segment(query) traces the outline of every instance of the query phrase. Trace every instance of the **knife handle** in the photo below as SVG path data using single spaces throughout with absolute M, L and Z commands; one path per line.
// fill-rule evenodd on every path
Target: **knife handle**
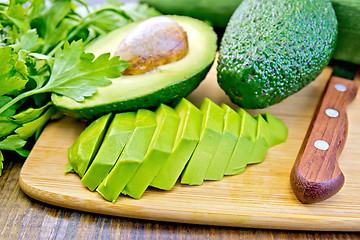
M 290 175 L 290 181 L 292 189 L 297 198 L 303 203 L 315 203 L 326 199 L 337 193 L 343 186 L 345 179 L 343 174 L 338 165 L 338 159 L 346 141 L 348 126 L 348 122 L 346 110 L 347 105 L 355 98 L 358 86 L 357 82 L 334 76 L 332 76 L 329 81 L 324 91 L 306 135 L 295 162 Z

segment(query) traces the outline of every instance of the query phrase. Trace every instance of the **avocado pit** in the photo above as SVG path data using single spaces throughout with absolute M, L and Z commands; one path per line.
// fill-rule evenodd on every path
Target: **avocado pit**
M 121 57 L 120 58 L 129 62 L 130 64 L 128 68 L 122 73 L 125 75 L 134 75 L 144 73 L 152 70 L 159 66 L 180 60 L 188 54 L 188 39 L 186 31 L 174 20 L 164 16 L 160 16 L 151 18 L 141 23 L 129 32 L 119 45 L 114 54 Z

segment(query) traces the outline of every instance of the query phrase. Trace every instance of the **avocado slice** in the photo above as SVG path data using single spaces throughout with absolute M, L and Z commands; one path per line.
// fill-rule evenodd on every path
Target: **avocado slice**
M 200 137 L 200 133 L 202 121 L 202 112 L 190 102 L 184 98 L 176 105 L 175 110 L 180 117 L 180 123 L 176 137 L 174 148 L 170 156 L 152 181 L 150 185 L 157 188 L 165 190 L 170 190 L 175 184 L 180 175 L 194 151 L 198 143 Z
M 240 117 L 232 108 L 225 104 L 220 105 L 225 110 L 224 121 L 224 125 L 222 137 L 214 155 L 208 168 L 205 176 L 205 180 L 221 180 L 223 177 L 227 166 L 232 155 L 234 149 L 238 141 L 240 129 Z
M 177 61 L 167 64 L 159 66 L 152 71 L 141 74 L 133 75 L 124 75 L 116 79 L 112 79 L 112 84 L 105 87 L 99 87 L 97 94 L 91 97 L 87 98 L 82 102 L 77 102 L 67 97 L 54 94 L 52 96 L 52 100 L 59 110 L 65 114 L 80 118 L 93 118 L 108 112 L 119 111 L 123 112 L 136 110 L 140 108 L 152 108 L 157 106 L 161 103 L 170 104 L 175 103 L 195 89 L 205 77 L 213 62 L 216 54 L 217 46 L 217 37 L 211 26 L 199 20 L 183 16 L 167 16 L 174 20 L 186 31 L 188 39 L 188 53 L 184 57 Z M 118 46 L 130 31 L 137 26 L 139 22 L 129 24 L 110 33 L 89 44 L 86 51 L 91 52 L 96 56 L 109 51 L 113 57 Z
M 239 108 L 237 111 L 241 120 L 239 138 L 225 171 L 225 175 L 233 175 L 238 174 L 243 172 L 250 159 L 252 152 L 254 148 L 254 144 L 256 139 L 256 133 L 257 121 L 248 113 L 242 108 Z
M 106 133 L 103 141 L 96 156 L 81 180 L 82 183 L 92 191 L 96 189 L 97 187 L 102 181 L 106 176 L 115 163 L 123 149 L 129 138 L 135 126 L 134 125 L 136 114 L 135 112 L 125 112 L 116 114 L 111 123 Z
M 110 121 L 112 114 L 110 113 L 99 118 L 94 121 L 88 126 L 86 128 L 69 148 L 68 150 L 69 164 L 67 168 L 71 167 L 82 179 L 89 165 L 93 159 L 96 154 L 106 132 L 108 123 Z
M 181 184 L 197 185 L 201 185 L 204 179 L 212 158 L 220 142 L 222 135 L 224 120 L 225 111 L 209 99 L 205 98 L 201 104 L 200 109 L 203 113 L 203 117 L 201 133 L 199 142 L 181 177 Z
M 180 121 L 180 117 L 179 116 L 174 109 L 168 106 L 161 104 L 156 111 L 156 115 L 157 127 L 154 134 L 143 161 L 125 187 L 122 192 L 122 193 L 130 196 L 134 198 L 140 198 L 152 181 L 158 172 L 171 154 L 174 144 Z
M 269 125 L 270 129 L 270 147 L 285 142 L 287 138 L 288 133 L 288 129 L 281 119 L 278 118 L 268 113 L 263 113 L 262 116 L 266 121 Z
M 233 102 L 246 109 L 255 108 L 264 108 L 279 102 L 298 91 L 315 79 L 328 64 L 334 52 L 337 38 L 337 19 L 333 8 L 329 0 L 317 0 L 311 1 L 295 0 L 290 2 L 287 0 L 265 1 L 244 0 L 235 11 L 228 24 L 220 45 L 217 72 L 219 85 L 228 95 Z
M 119 158 L 114 166 L 105 178 L 100 184 L 96 190 L 107 200 L 114 203 L 143 160 L 146 152 L 153 136 L 157 125 L 155 113 L 149 110 L 143 109 L 139 109 L 136 114 L 135 123 L 135 127 Z
M 270 126 L 260 114 L 258 114 L 253 117 L 257 120 L 256 135 L 254 147 L 249 160 L 248 163 L 249 164 L 259 163 L 262 162 L 270 145 L 271 141 L 270 136 Z

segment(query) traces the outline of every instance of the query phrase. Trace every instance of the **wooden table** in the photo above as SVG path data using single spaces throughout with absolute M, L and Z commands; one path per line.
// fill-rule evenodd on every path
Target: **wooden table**
M 219 239 L 223 240 L 230 239 L 360 239 L 360 233 L 330 232 L 311 232 L 289 231 L 236 228 L 195 225 L 152 221 L 115 217 L 66 209 L 46 204 L 30 198 L 22 192 L 19 186 L 18 181 L 21 168 L 24 160 L 17 157 L 13 156 L 11 161 L 7 158 L 0 181 L 0 240 L 7 239 L 24 239 L 28 240 L 39 239 L 64 239 L 68 240 L 75 239 Z M 89 0 L 90 3 L 97 3 L 103 0 Z M 125 0 L 131 2 L 137 0 Z
M 68 240 L 75 239 L 219 239 L 223 240 L 230 239 L 360 239 L 360 233 L 318 232 L 307 232 L 249 229 L 206 226 L 150 221 L 107 216 L 65 209 L 49 205 L 32 199 L 23 193 L 19 186 L 18 181 L 20 170 L 24 161 L 14 156 L 12 161 L 6 161 L 2 177 L 0 177 L 0 239 L 25 239 L 29 240 L 40 239 L 64 239 Z

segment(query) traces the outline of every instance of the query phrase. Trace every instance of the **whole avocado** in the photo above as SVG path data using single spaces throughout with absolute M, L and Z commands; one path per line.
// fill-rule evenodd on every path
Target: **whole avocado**
M 334 8 L 338 21 L 338 35 L 337 44 L 333 58 L 337 60 L 340 60 L 356 64 L 360 64 L 360 7 L 360 0 L 332 0 L 332 4 Z
M 165 14 L 170 14 L 190 16 L 192 17 L 211 22 L 215 26 L 225 28 L 231 16 L 237 7 L 243 0 L 203 0 L 199 1 L 189 0 L 175 0 L 177 1 L 169 0 L 140 0 L 141 3 L 145 3 L 150 5 L 154 7 L 158 10 Z
M 279 102 L 298 91 L 315 79 L 328 64 L 335 49 L 337 34 L 337 19 L 330 1 L 326 0 L 279 0 L 275 1 L 257 0 L 244 0 L 235 11 L 228 24 L 221 42 L 218 63 L 218 82 L 220 86 L 229 96 L 233 102 L 245 108 L 264 108 Z

